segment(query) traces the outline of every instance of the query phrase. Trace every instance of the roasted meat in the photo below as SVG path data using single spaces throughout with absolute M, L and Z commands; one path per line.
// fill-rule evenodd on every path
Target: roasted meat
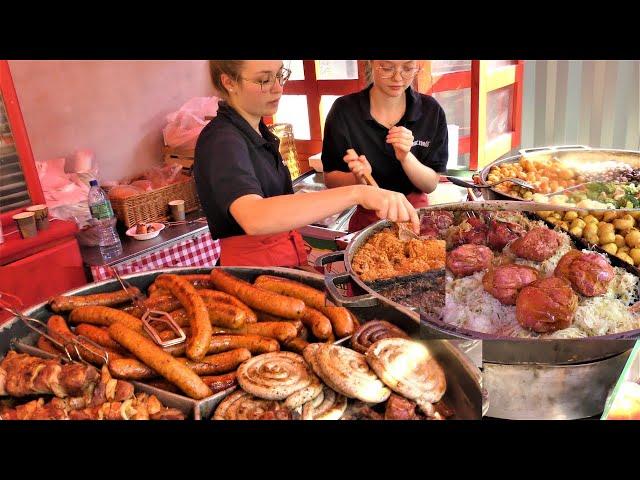
M 439 210 L 425 212 L 420 221 L 420 236 L 423 238 L 442 238 L 447 229 L 453 225 L 454 221 L 454 216 L 452 212 Z
M 531 267 L 515 264 L 509 264 L 490 269 L 484 276 L 482 282 L 485 291 L 489 293 L 505 305 L 515 305 L 517 296 L 521 289 L 530 284 L 538 279 L 538 271 Z
M 460 277 L 467 276 L 479 271 L 487 269 L 491 264 L 493 257 L 493 252 L 487 247 L 483 245 L 466 244 L 456 248 L 447 254 L 446 266 L 455 276 Z
M 396 394 L 391 394 L 386 404 L 386 408 L 384 416 L 384 420 L 419 420 L 424 419 L 416 411 L 417 404 L 414 402 Z
M 521 290 L 516 301 L 516 317 L 521 326 L 539 333 L 548 333 L 569 327 L 572 323 L 578 303 L 578 297 L 572 289 L 568 280 L 558 277 L 550 277 L 535 281 Z
M 487 245 L 488 226 L 481 218 L 471 217 L 466 219 L 449 232 L 449 237 L 448 244 L 451 248 L 465 244 Z
M 556 232 L 545 227 L 536 227 L 531 230 L 521 237 L 512 242 L 510 246 L 511 251 L 519 257 L 533 261 L 542 262 L 548 259 L 554 255 L 562 243 L 562 237 Z
M 494 250 L 500 251 L 509 243 L 524 235 L 526 232 L 524 227 L 515 223 L 499 221 L 494 219 L 489 222 L 487 238 L 487 245 Z
M 571 250 L 560 259 L 554 272 L 555 276 L 564 278 L 569 281 L 575 290 L 582 295 L 590 297 L 601 295 L 606 292 L 609 284 L 615 275 L 614 269 L 602 255 L 594 252 L 586 253 L 576 250 Z

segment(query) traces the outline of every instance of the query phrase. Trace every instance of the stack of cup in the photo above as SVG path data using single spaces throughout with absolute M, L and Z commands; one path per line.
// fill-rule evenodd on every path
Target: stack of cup
M 35 216 L 35 219 L 37 230 L 44 230 L 49 227 L 48 210 L 47 206 L 43 204 L 31 206 L 26 209 L 27 212 L 33 212 Z
M 185 200 L 173 200 L 168 203 L 171 211 L 171 215 L 174 221 L 185 221 Z
M 37 230 L 34 212 L 24 212 L 11 216 L 16 223 L 21 236 L 24 239 L 34 237 L 37 235 Z

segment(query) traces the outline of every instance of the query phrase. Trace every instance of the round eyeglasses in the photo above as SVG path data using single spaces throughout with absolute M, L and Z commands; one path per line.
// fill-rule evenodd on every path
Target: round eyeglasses
M 275 84 L 276 79 L 282 88 L 288 80 L 292 72 L 288 69 L 283 67 L 276 75 L 269 74 L 269 78 L 265 80 L 256 80 L 248 79 L 244 77 L 238 77 L 246 81 L 260 85 L 261 92 L 267 92 L 271 90 Z
M 402 78 L 406 80 L 413 78 L 420 70 L 420 67 L 401 67 L 398 69 L 394 68 L 396 67 L 379 66 L 378 65 L 377 69 L 380 73 L 380 78 L 385 79 L 389 79 L 394 77 L 397 72 L 399 72 Z

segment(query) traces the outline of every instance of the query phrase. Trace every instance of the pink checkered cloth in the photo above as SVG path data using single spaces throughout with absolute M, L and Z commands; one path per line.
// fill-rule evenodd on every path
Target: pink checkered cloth
M 119 264 L 114 267 L 120 275 L 137 272 L 174 267 L 188 267 L 192 266 L 203 267 L 211 267 L 215 266 L 220 256 L 220 240 L 212 238 L 210 232 L 188 239 L 161 250 L 155 251 L 126 263 Z M 94 281 L 98 281 L 110 278 L 113 276 L 109 268 L 104 266 L 92 266 L 91 271 Z

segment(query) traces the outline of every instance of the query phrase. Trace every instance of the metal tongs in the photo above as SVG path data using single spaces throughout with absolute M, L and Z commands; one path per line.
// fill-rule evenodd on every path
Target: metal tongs
M 58 356 L 64 361 L 72 362 L 76 360 L 72 357 L 72 351 L 76 354 L 78 359 L 89 366 L 93 366 L 91 363 L 84 359 L 79 349 L 83 349 L 103 359 L 107 366 L 109 363 L 109 354 L 104 348 L 88 338 L 78 334 L 75 338 L 68 338 L 62 337 L 58 338 L 51 336 L 48 332 L 48 328 L 46 323 L 33 317 L 27 316 L 7 304 L 7 302 L 0 299 L 0 308 L 8 312 L 18 318 L 31 330 L 44 337 L 55 346 L 64 352 L 66 356 Z M 4 293 L 0 293 L 0 297 L 5 296 L 18 297 Z
M 198 217 L 198 218 L 190 220 L 174 221 L 168 221 L 162 222 L 166 227 L 181 225 L 190 225 L 196 223 L 207 223 L 207 221 L 206 217 Z
M 140 294 L 135 294 L 131 293 L 133 286 L 125 280 L 123 280 L 114 268 L 110 267 L 113 273 L 123 288 L 129 295 L 134 305 L 144 311 L 141 318 L 144 330 L 149 334 L 156 344 L 164 348 L 180 344 L 186 341 L 186 335 L 182 329 L 175 321 L 169 313 L 163 311 L 150 309 L 144 303 L 145 297 Z M 152 322 L 158 322 L 166 324 L 175 333 L 176 338 L 163 341 L 158 332 L 152 324 Z
M 473 179 L 478 178 L 478 183 L 472 182 L 468 182 L 456 177 L 450 176 L 445 176 L 445 178 L 454 184 L 466 188 L 491 188 L 505 182 L 511 182 L 517 185 L 530 190 L 535 190 L 535 187 L 531 184 L 518 178 L 512 177 L 506 178 L 494 183 L 490 183 L 482 182 L 476 174 Z

